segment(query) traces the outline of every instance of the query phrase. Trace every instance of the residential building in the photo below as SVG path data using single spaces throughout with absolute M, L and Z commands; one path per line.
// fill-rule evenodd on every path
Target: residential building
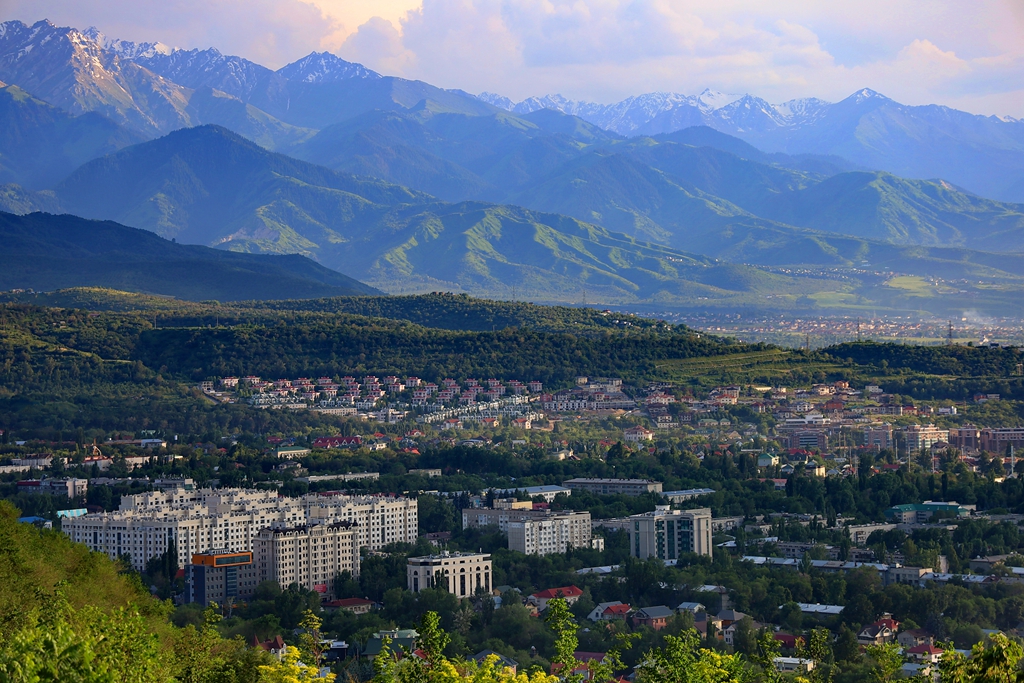
M 414 543 L 418 535 L 417 500 L 391 496 L 349 496 L 336 493 L 311 494 L 298 498 L 280 497 L 277 492 L 232 488 L 212 490 L 179 487 L 122 497 L 118 511 L 92 514 L 64 521 L 61 528 L 70 538 L 112 558 L 129 554 L 134 568 L 142 571 L 149 560 L 173 549 L 179 559 L 179 567 L 184 569 L 193 555 L 214 548 L 238 552 L 252 551 L 254 539 L 261 529 L 274 527 L 291 527 L 323 522 L 346 521 L 355 524 L 357 546 L 376 550 L 394 542 Z
M 864 524 L 860 525 L 849 525 L 845 527 L 853 544 L 860 546 L 864 545 L 870 535 L 876 531 L 880 531 L 884 532 L 896 528 L 896 524 Z
M 865 646 L 880 645 L 892 642 L 896 639 L 899 623 L 893 619 L 890 614 L 883 614 L 881 618 L 875 622 L 864 627 L 858 634 L 857 638 L 860 645 Z
M 886 518 L 892 522 L 899 523 L 925 523 L 931 520 L 936 513 L 945 513 L 957 517 L 966 517 L 969 513 L 969 509 L 953 501 L 947 502 L 940 502 L 926 501 L 921 504 L 905 504 L 897 505 L 885 511 Z
M 335 596 L 335 578 L 345 570 L 355 577 L 360 573 L 360 557 L 357 532 L 354 523 L 346 521 L 333 521 L 316 524 L 279 528 L 265 528 L 259 531 L 253 542 L 253 556 L 259 582 L 271 580 L 285 588 L 294 583 L 307 590 L 316 591 L 328 599 Z
M 546 555 L 556 553 L 564 553 L 571 548 L 587 548 L 591 546 L 591 517 L 589 512 L 555 512 L 546 511 L 546 515 L 508 522 L 507 528 L 509 549 L 529 555 Z
M 907 649 L 921 645 L 932 645 L 934 642 L 934 636 L 929 632 L 923 629 L 909 629 L 902 632 L 897 636 L 897 642 L 905 649 Z
M 587 618 L 592 621 L 596 622 L 601 621 L 610 621 L 618 619 L 625 619 L 631 610 L 630 605 L 617 601 L 599 603 L 590 613 Z
M 981 430 L 975 426 L 970 424 L 966 424 L 958 428 L 950 428 L 949 433 L 948 442 L 951 447 L 966 453 L 973 453 L 981 450 Z
M 980 431 L 980 449 L 1001 456 L 1006 454 L 1009 447 L 1013 446 L 1017 453 L 1024 453 L 1024 428 L 985 428 Z
M 542 610 L 546 607 L 548 601 L 557 598 L 563 598 L 570 606 L 578 601 L 583 594 L 582 590 L 575 586 L 564 586 L 562 587 L 547 589 L 533 594 L 528 597 L 528 602 Z
M 440 588 L 461 598 L 473 596 L 480 589 L 489 594 L 491 590 L 492 562 L 491 555 L 486 553 L 451 553 L 445 552 L 440 554 L 409 558 L 407 564 L 407 589 L 415 593 L 428 588 Z
M 674 615 L 674 611 L 664 605 L 660 606 L 646 607 L 639 610 L 633 615 L 633 623 L 638 626 L 648 626 L 656 630 L 660 630 L 666 627 L 669 621 Z
M 901 430 L 901 438 L 908 452 L 912 452 L 930 448 L 934 444 L 940 442 L 948 443 L 949 435 L 949 430 L 941 429 L 932 425 L 909 425 Z
M 672 509 L 666 505 L 658 505 L 654 511 L 630 516 L 628 527 L 630 550 L 632 556 L 642 559 L 653 557 L 664 560 L 674 560 L 686 553 L 712 556 L 712 534 L 711 511 L 707 508 L 682 511 Z
M 816 662 L 812 659 L 793 657 L 780 657 L 773 658 L 774 665 L 778 671 L 783 673 L 796 672 L 807 673 L 813 670 Z
M 624 431 L 624 440 L 628 443 L 638 443 L 653 440 L 655 433 L 652 431 L 642 426 L 635 426 Z
M 58 496 L 64 496 L 70 499 L 84 497 L 87 493 L 89 480 L 76 478 L 61 478 L 57 479 L 31 480 L 24 480 L 17 482 L 17 492 L 22 493 L 48 494 Z
M 575 478 L 563 482 L 563 486 L 573 489 L 585 490 L 592 493 L 604 495 L 612 495 L 616 494 L 636 496 L 652 492 L 661 493 L 663 489 L 663 483 L 642 479 L 617 479 L 595 478 Z
M 233 600 L 245 601 L 252 598 L 259 581 L 251 552 L 236 552 L 224 550 L 214 550 L 207 552 L 193 555 L 186 572 L 186 601 L 206 606 L 213 602 L 223 606 Z
M 549 503 L 553 501 L 557 495 L 571 496 L 573 490 L 564 486 L 550 485 L 539 486 L 527 487 L 495 492 L 501 495 L 508 495 L 522 492 L 532 499 L 540 496 L 544 501 Z
M 863 433 L 864 445 L 877 450 L 893 448 L 893 435 L 892 426 L 886 422 L 880 424 L 873 424 L 864 428 Z

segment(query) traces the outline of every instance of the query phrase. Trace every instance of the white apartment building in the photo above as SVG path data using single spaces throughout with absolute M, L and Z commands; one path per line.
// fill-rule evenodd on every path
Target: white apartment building
M 356 525 L 357 544 L 375 550 L 393 542 L 414 542 L 418 534 L 417 500 L 390 496 L 353 496 L 309 494 L 300 498 L 279 497 L 276 492 L 242 489 L 178 489 L 124 496 L 116 512 L 91 514 L 63 521 L 62 529 L 70 538 L 112 558 L 128 554 L 134 567 L 142 571 L 148 560 L 172 549 L 176 551 L 179 567 L 186 567 L 192 555 L 213 549 L 240 552 L 253 550 L 253 541 L 262 528 L 291 527 L 320 522 L 346 521 Z
M 483 553 L 450 553 L 446 552 L 442 554 L 408 558 L 407 567 L 407 580 L 408 590 L 415 593 L 428 588 L 440 588 L 461 598 L 473 596 L 478 589 L 490 594 L 492 589 L 491 583 L 492 565 L 491 555 Z
M 358 576 L 360 569 L 360 557 L 357 528 L 351 522 L 338 521 L 281 528 L 265 528 L 258 533 L 253 543 L 253 561 L 258 583 L 269 580 L 286 587 L 294 583 L 328 597 L 335 596 L 335 579 L 341 572 L 348 571 L 354 576 Z
M 553 514 L 549 516 L 508 522 L 508 548 L 528 555 L 544 555 L 556 553 L 565 553 L 569 548 L 591 547 L 591 521 L 589 512 L 579 513 Z
M 682 553 L 694 553 L 708 556 L 712 556 L 712 533 L 711 510 L 706 508 L 681 511 L 672 509 L 667 505 L 658 505 L 654 511 L 630 516 L 627 528 L 631 555 L 641 559 L 653 557 L 663 560 L 678 559 Z
M 944 442 L 948 443 L 949 437 L 949 431 L 937 427 L 929 424 L 930 425 L 909 425 L 902 430 L 902 439 L 908 452 L 917 451 L 930 448 L 934 444 L 940 442 Z

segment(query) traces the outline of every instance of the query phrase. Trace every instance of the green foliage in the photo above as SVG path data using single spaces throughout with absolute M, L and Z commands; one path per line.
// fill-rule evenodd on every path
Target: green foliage
M 374 289 L 298 255 L 276 256 L 237 253 L 205 247 L 175 244 L 152 233 L 109 222 L 88 221 L 72 216 L 37 213 L 22 217 L 0 212 L 0 235 L 5 247 L 0 256 L 0 289 L 24 289 L 49 290 L 73 287 L 109 287 L 195 300 L 221 300 L 298 298 L 377 293 Z

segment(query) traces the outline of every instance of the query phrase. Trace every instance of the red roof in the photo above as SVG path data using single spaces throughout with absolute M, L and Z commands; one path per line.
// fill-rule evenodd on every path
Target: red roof
M 324 604 L 329 607 L 343 608 L 348 607 L 357 607 L 375 604 L 371 600 L 359 598 L 347 598 L 345 599 L 339 599 L 330 601 Z
M 574 656 L 579 662 L 587 662 L 594 661 L 599 662 L 603 661 L 606 656 L 606 653 L 595 652 L 575 651 Z
M 621 604 L 617 605 L 612 605 L 606 608 L 604 613 L 609 614 L 627 614 L 631 609 L 628 604 Z
M 573 586 L 557 588 L 547 589 L 534 594 L 531 596 L 540 599 L 551 599 L 561 597 L 566 598 L 582 596 L 583 591 L 577 587 Z
M 923 644 L 911 648 L 906 651 L 910 654 L 920 654 L 929 655 L 940 654 L 944 651 L 942 649 L 930 644 Z

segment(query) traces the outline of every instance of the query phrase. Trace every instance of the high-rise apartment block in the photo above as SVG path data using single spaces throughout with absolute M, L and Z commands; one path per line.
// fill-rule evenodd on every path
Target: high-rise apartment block
M 658 505 L 654 511 L 630 516 L 627 528 L 631 555 L 641 559 L 653 557 L 663 560 L 675 560 L 685 553 L 694 553 L 708 556 L 712 555 L 712 535 L 711 512 L 708 508 L 688 510 L 673 510 L 667 505 Z
M 310 494 L 297 498 L 280 497 L 275 491 L 239 489 L 190 489 L 178 488 L 123 497 L 119 510 L 109 513 L 98 513 L 67 520 L 61 526 L 71 539 L 114 558 L 127 555 L 136 569 L 142 570 L 148 560 L 174 549 L 181 568 L 189 564 L 193 555 L 216 549 L 235 552 L 252 551 L 255 537 L 265 528 L 293 527 L 346 520 L 354 525 L 356 546 L 376 550 L 394 542 L 414 543 L 418 534 L 417 501 L 413 499 L 390 496 L 350 496 L 338 494 Z
M 263 529 L 257 534 L 253 544 L 253 561 L 258 581 L 274 581 L 283 587 L 297 584 L 307 590 L 315 591 L 326 597 L 333 597 L 335 593 L 335 581 L 338 575 L 348 570 L 354 578 L 360 573 L 360 557 L 357 528 L 352 522 L 336 521 L 301 526 Z
M 544 555 L 554 553 L 564 553 L 570 548 L 590 547 L 592 532 L 590 512 L 513 509 L 503 506 L 503 509 L 473 508 L 463 510 L 463 528 L 494 526 L 508 535 L 508 548 L 527 554 Z

